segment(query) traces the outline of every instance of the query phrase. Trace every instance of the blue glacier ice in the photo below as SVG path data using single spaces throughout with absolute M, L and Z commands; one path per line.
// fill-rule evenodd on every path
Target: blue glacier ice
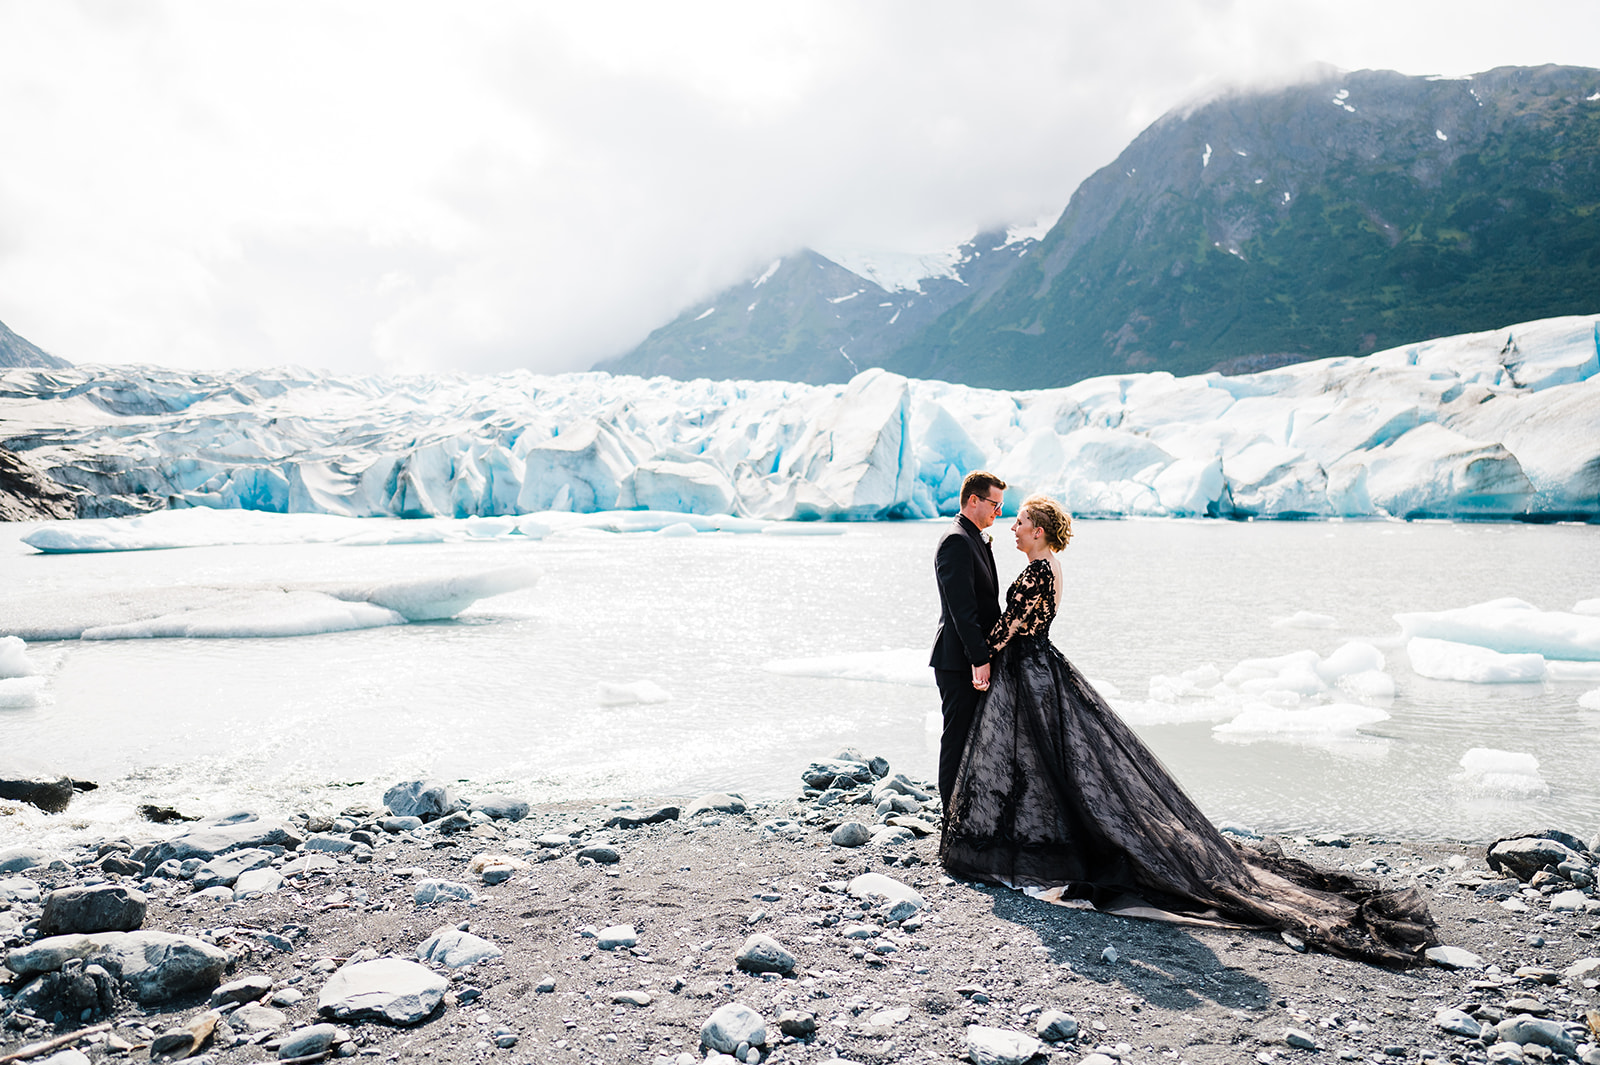
M 752 522 L 921 518 L 954 512 L 962 474 L 986 466 L 1011 482 L 1010 509 L 1028 492 L 1048 492 L 1082 515 L 1170 517 L 1600 519 L 1600 320 L 1600 315 L 1558 318 L 1235 377 L 1127 373 L 1055 389 L 1009 392 L 909 379 L 873 368 L 842 385 L 620 377 L 602 373 L 344 378 L 293 368 L 220 374 L 111 366 L 0 370 L 0 442 L 59 479 L 95 494 L 87 514 L 126 514 L 162 507 L 212 507 L 364 518 L 502 518 L 540 514 L 524 531 L 534 535 L 551 514 L 645 511 L 704 518 Z M 71 546 L 41 530 L 41 550 L 71 550 Z

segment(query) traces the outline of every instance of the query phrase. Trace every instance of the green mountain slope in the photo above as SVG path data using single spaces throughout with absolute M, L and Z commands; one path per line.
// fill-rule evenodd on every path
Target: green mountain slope
M 956 304 L 885 360 L 885 366 L 910 375 L 1010 388 L 1060 385 L 1097 374 L 1162 369 L 1177 373 L 1254 369 L 1299 359 L 1356 354 L 1431 337 L 1488 329 L 1507 322 L 1600 310 L 1600 71 L 1583 68 L 1501 68 L 1468 79 L 1436 80 L 1370 70 L 1273 91 L 1232 95 L 1156 121 L 1117 160 L 1085 181 L 1035 253 L 1017 261 L 999 288 Z

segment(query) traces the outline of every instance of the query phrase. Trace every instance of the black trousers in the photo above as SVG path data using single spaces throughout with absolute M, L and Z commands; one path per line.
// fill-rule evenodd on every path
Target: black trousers
M 936 684 L 940 694 L 943 720 L 938 773 L 938 785 L 944 809 L 948 812 L 967 737 L 978 706 L 984 694 L 972 686 L 971 668 L 959 670 L 935 670 Z

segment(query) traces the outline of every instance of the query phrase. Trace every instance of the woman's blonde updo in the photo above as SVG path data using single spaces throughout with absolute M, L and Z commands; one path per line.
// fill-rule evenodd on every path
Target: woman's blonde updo
M 1037 494 L 1028 497 L 1022 502 L 1021 511 L 1026 513 L 1033 525 L 1044 533 L 1046 542 L 1052 551 L 1061 551 L 1072 538 L 1072 518 L 1058 502 L 1046 496 Z

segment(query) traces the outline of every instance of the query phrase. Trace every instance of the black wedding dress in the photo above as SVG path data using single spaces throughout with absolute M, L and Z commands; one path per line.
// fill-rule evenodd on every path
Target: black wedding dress
M 952 875 L 1016 887 L 1061 888 L 1063 897 L 1088 898 L 1102 908 L 1129 894 L 1169 915 L 1289 931 L 1330 952 L 1391 965 L 1419 965 L 1425 948 L 1436 943 L 1426 903 L 1417 889 L 1388 890 L 1365 878 L 1324 870 L 1273 851 L 1233 843 L 1218 832 L 1149 750 L 1047 638 L 1056 610 L 1053 569 L 1047 559 L 1031 561 L 1008 591 L 1006 610 L 989 637 L 994 654 L 990 689 L 971 726 L 939 853 Z

